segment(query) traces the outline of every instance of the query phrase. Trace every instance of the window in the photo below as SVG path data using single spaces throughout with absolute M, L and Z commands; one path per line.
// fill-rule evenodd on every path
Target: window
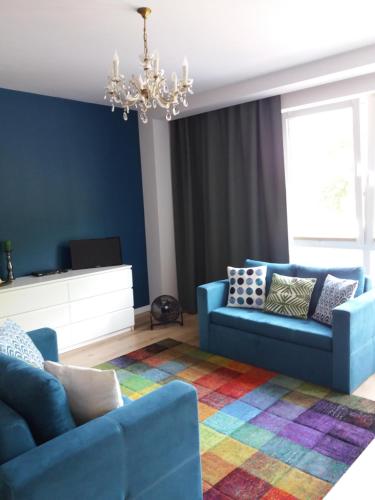
M 372 95 L 339 103 L 302 109 L 282 114 L 284 122 L 288 215 L 291 260 L 305 264 L 348 266 L 364 265 L 367 271 L 375 277 L 375 204 L 373 192 L 373 156 L 371 148 L 375 148 L 375 144 L 370 144 L 368 138 L 374 137 L 372 121 L 375 121 L 375 109 Z

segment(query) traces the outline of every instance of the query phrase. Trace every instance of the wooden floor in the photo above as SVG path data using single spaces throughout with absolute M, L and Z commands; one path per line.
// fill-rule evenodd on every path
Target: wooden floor
M 134 332 L 130 332 L 110 337 L 108 339 L 93 343 L 87 346 L 76 349 L 63 354 L 59 357 L 66 364 L 92 367 L 127 353 L 149 345 L 166 338 L 170 338 L 194 345 L 198 345 L 198 332 L 197 319 L 195 315 L 184 314 L 184 326 L 176 325 L 171 325 L 164 327 L 157 327 L 152 330 L 150 329 L 149 314 L 141 314 L 136 316 L 136 323 Z
M 153 343 L 166 338 L 171 338 L 194 345 L 198 345 L 198 331 L 197 316 L 184 314 L 184 326 L 175 325 L 171 325 L 167 327 L 160 327 L 150 331 L 149 324 L 149 313 L 136 315 L 136 324 L 134 332 L 124 334 L 120 334 L 98 342 L 68 352 L 61 355 L 61 360 L 66 364 L 92 367 L 104 362 Z M 370 399 L 375 400 L 375 374 L 362 384 L 353 394 Z

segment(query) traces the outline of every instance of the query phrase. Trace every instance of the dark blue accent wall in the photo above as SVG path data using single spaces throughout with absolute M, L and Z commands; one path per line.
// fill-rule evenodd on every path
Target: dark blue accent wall
M 121 236 L 124 262 L 133 265 L 135 307 L 149 304 L 143 200 L 137 115 L 132 112 L 128 122 L 124 123 L 119 112 L 112 114 L 109 107 L 0 89 L 0 241 L 11 239 L 14 246 L 13 259 L 15 276 L 27 275 L 36 270 L 70 266 L 69 240 L 113 236 Z M 1 274 L 5 275 L 5 259 L 0 252 Z

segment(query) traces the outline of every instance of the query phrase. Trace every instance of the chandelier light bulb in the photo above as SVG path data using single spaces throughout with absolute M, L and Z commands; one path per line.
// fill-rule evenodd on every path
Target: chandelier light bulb
M 188 80 L 188 61 L 185 55 L 182 66 L 182 78 L 184 82 L 187 82 Z
M 189 78 L 189 65 L 185 56 L 182 66 L 182 77 L 180 81 L 175 71 L 172 73 L 170 84 L 166 79 L 164 70 L 160 68 L 160 60 L 158 52 L 149 53 L 147 37 L 146 21 L 152 11 L 147 7 L 143 7 L 136 10 L 142 16 L 144 24 L 143 31 L 144 51 L 141 59 L 142 72 L 137 77 L 133 75 L 127 82 L 119 69 L 120 61 L 116 50 L 112 62 L 112 73 L 108 80 L 104 98 L 109 100 L 112 110 L 117 106 L 123 108 L 123 118 L 127 121 L 130 108 L 135 109 L 139 112 L 140 119 L 144 123 L 148 122 L 147 113 L 149 109 L 159 107 L 165 109 L 166 119 L 169 121 L 180 112 L 179 105 L 188 106 L 187 95 L 192 93 L 193 79 Z
M 118 50 L 116 50 L 113 57 L 112 66 L 112 74 L 113 78 L 118 78 L 119 76 L 119 57 L 117 51 Z
M 176 93 L 178 89 L 178 84 L 177 75 L 174 71 L 172 74 L 172 75 L 173 92 L 175 92 Z
M 154 53 L 154 73 L 157 74 L 159 73 L 160 65 L 159 53 L 156 50 Z

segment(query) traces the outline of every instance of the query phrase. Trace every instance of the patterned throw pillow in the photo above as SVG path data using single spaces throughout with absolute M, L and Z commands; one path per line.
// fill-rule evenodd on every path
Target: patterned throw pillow
M 303 319 L 307 319 L 311 296 L 316 282 L 316 278 L 302 278 L 285 276 L 274 273 L 272 276 L 271 287 L 264 307 L 265 311 L 274 313 Z
M 234 307 L 241 307 L 263 309 L 265 301 L 265 290 L 267 266 L 258 266 L 260 267 L 244 268 L 240 268 L 228 267 L 229 290 L 227 306 Z
M 344 279 L 340 279 L 328 274 L 325 281 L 317 306 L 312 318 L 322 323 L 332 325 L 333 309 L 354 297 L 359 282 L 355 280 Z
M 35 367 L 43 369 L 44 360 L 40 352 L 26 333 L 14 321 L 7 319 L 0 327 L 0 352 L 4 354 L 21 360 Z

